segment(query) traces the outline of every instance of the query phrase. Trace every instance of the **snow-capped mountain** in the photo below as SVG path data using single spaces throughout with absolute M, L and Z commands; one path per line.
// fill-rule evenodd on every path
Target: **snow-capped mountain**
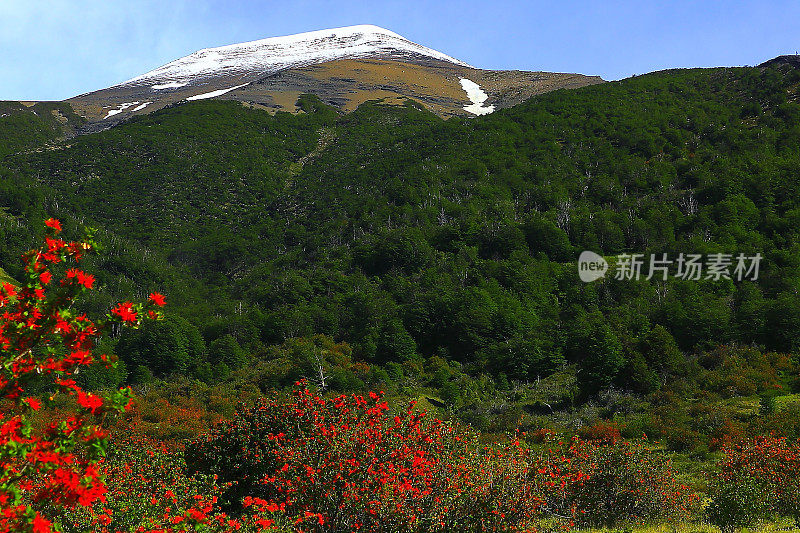
M 455 115 L 480 116 L 516 104 L 536 94 L 560 88 L 576 87 L 603 82 L 599 77 L 545 72 L 499 71 L 479 69 L 443 53 L 413 42 L 391 31 L 372 25 L 358 25 L 260 40 L 200 50 L 111 87 L 68 99 L 74 109 L 89 122 L 88 131 L 105 128 L 138 114 L 153 112 L 166 106 L 213 98 L 240 101 L 248 105 L 272 111 L 299 112 L 295 104 L 300 94 L 310 93 L 346 113 L 368 100 L 380 100 L 387 104 L 403 104 L 411 99 L 444 118 Z
M 203 49 L 124 82 L 119 86 L 149 85 L 155 89 L 177 87 L 213 76 L 266 75 L 282 70 L 343 59 L 358 59 L 362 58 L 411 60 L 420 59 L 435 59 L 467 67 L 470 65 L 437 51 L 410 41 L 394 32 L 372 25 L 357 25 L 346 27 L 308 32 L 282 37 L 276 37 L 219 47 Z

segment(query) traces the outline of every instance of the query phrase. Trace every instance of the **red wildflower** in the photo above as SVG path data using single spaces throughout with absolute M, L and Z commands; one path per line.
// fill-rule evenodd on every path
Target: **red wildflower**
M 43 517 L 37 512 L 33 520 L 32 527 L 33 525 L 33 533 L 49 533 L 52 531 L 51 527 L 52 523 Z
M 59 220 L 54 218 L 50 218 L 45 221 L 45 226 L 54 229 L 56 234 L 60 233 L 62 231 L 62 227 L 60 222 Z
M 49 237 L 45 237 L 45 242 L 47 246 L 49 253 L 57 252 L 66 246 L 66 244 L 63 240 L 59 239 L 53 239 Z
M 26 398 L 24 401 L 32 410 L 36 410 L 40 409 L 41 405 L 41 401 L 35 398 Z
M 76 279 L 77 283 L 84 286 L 88 289 L 92 289 L 95 281 L 95 277 L 80 270 L 76 269 L 71 269 L 66 272 L 66 277 L 69 279 Z
M 17 293 L 15 287 L 9 283 L 3 283 L 2 287 L 3 291 L 7 297 L 11 297 L 16 296 Z
M 153 303 L 158 306 L 164 306 L 166 303 L 165 296 L 159 293 L 155 292 L 149 295 L 149 300 Z
M 136 322 L 137 318 L 137 313 L 133 309 L 133 304 L 130 302 L 126 302 L 120 303 L 111 311 L 112 314 L 117 316 L 124 322 Z
M 78 404 L 82 407 L 89 410 L 94 414 L 97 409 L 103 405 L 102 398 L 91 394 L 87 394 L 82 391 L 78 392 Z

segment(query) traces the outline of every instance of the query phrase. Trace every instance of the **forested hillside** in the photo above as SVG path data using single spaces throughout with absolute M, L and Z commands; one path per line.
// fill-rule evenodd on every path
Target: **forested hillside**
M 41 219 L 57 215 L 74 234 L 84 225 L 102 228 L 97 238 L 110 252 L 99 266 L 107 299 L 131 296 L 134 286 L 169 290 L 171 320 L 122 337 L 119 351 L 131 380 L 177 372 L 213 380 L 248 361 L 269 359 L 270 349 L 288 339 L 323 334 L 352 346 L 352 359 L 388 369 L 436 358 L 468 375 L 527 381 L 547 376 L 570 362 L 577 365 L 581 391 L 589 395 L 610 385 L 646 394 L 685 372 L 693 355 L 720 345 L 749 345 L 787 353 L 800 345 L 800 245 L 800 183 L 800 105 L 796 102 L 800 70 L 781 64 L 772 67 L 665 71 L 607 84 L 544 94 L 516 107 L 475 119 L 440 119 L 409 101 L 405 108 L 369 103 L 344 116 L 309 96 L 301 97 L 302 114 L 268 113 L 233 102 L 206 101 L 174 106 L 96 134 L 77 137 L 49 150 L 29 151 L 26 131 L 4 122 L 0 192 L 2 247 L 0 263 L 14 278 L 15 256 L 34 242 Z M 584 248 L 606 255 L 623 253 L 762 253 L 759 281 L 579 281 L 574 260 Z

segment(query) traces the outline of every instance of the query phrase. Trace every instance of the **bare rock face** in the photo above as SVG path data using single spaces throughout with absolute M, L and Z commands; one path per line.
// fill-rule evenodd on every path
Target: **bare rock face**
M 513 71 L 497 71 L 478 69 L 440 52 L 412 42 L 393 32 L 375 26 L 362 25 L 305 33 L 201 50 L 112 87 L 74 97 L 68 100 L 74 109 L 89 122 L 89 130 L 102 129 L 136 115 L 183 102 L 211 98 L 235 100 L 272 111 L 297 112 L 295 105 L 299 94 L 310 93 L 348 113 L 367 100 L 381 100 L 385 103 L 403 103 L 408 99 L 416 101 L 440 116 L 488 114 L 497 109 L 514 105 L 536 94 L 562 88 L 572 88 L 603 82 L 599 77 L 556 73 Z

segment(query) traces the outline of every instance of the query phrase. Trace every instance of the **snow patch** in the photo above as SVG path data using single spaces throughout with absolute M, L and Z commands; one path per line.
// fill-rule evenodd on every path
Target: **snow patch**
M 108 111 L 108 114 L 103 119 L 107 119 L 110 117 L 118 114 L 135 105 L 137 105 L 141 102 L 136 101 L 135 102 L 119 104 L 116 109 L 112 109 Z
M 211 92 L 201 94 L 186 98 L 187 101 L 206 99 L 215 97 L 245 86 L 250 84 L 245 82 L 245 84 L 239 85 L 225 89 L 216 90 Z
M 471 105 L 462 107 L 463 109 L 476 115 L 484 115 L 492 113 L 495 109 L 495 105 L 485 106 L 483 104 L 488 98 L 488 96 L 477 83 L 465 78 L 460 78 L 460 83 L 467 96 L 472 103 Z
M 143 109 L 152 102 L 148 101 L 149 102 L 145 102 L 133 109 L 132 112 L 136 112 L 141 110 Z
M 171 81 L 167 83 L 161 84 L 152 85 L 152 90 L 159 90 L 173 88 L 179 88 L 188 84 L 184 82 Z

